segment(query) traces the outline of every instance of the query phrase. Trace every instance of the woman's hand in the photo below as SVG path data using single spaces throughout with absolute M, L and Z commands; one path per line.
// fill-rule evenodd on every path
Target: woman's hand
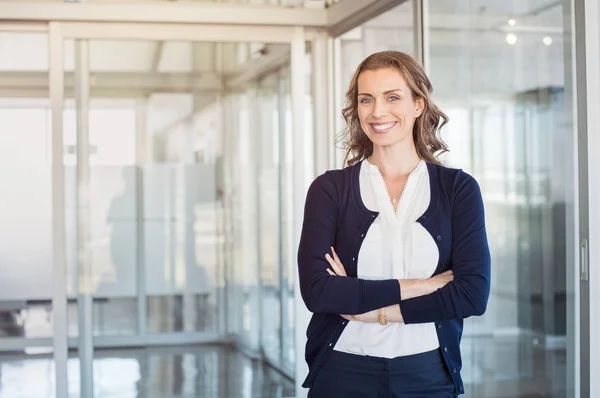
M 346 277 L 347 275 L 345 268 L 338 256 L 333 247 L 331 247 L 333 257 L 328 253 L 324 256 L 330 265 L 331 269 L 328 268 L 327 271 L 330 275 L 335 276 L 342 276 Z M 357 321 L 370 323 L 379 321 L 378 315 L 378 310 L 374 310 L 369 312 L 357 315 L 339 315 L 347 320 L 352 321 Z
M 454 278 L 452 270 L 448 270 L 431 278 L 427 280 L 430 285 L 431 289 L 433 289 L 431 292 L 433 293 L 434 291 L 439 289 L 443 287 L 450 282 L 454 280 Z
M 328 252 L 325 256 L 326 259 L 329 263 L 332 269 L 327 269 L 328 273 L 333 276 L 347 276 L 345 269 L 339 258 L 336 253 L 333 247 L 331 249 L 333 254 L 333 258 Z
M 453 271 L 449 270 L 425 280 L 417 279 L 405 279 L 399 280 L 401 293 L 401 300 L 405 300 L 430 294 L 443 287 L 448 283 L 454 280 Z
M 369 312 L 357 315 L 339 315 L 343 318 L 350 321 L 357 321 L 369 323 L 375 323 L 379 322 L 379 312 L 378 310 L 374 310 Z

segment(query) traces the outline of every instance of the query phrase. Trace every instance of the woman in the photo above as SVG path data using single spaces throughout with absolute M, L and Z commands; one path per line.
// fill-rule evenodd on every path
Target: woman
M 347 124 L 348 167 L 323 174 L 312 183 L 308 191 L 298 258 L 301 291 L 304 302 L 313 315 L 307 331 L 306 359 L 310 373 L 302 386 L 310 388 L 309 397 L 454 397 L 465 392 L 460 375 L 461 359 L 459 346 L 464 318 L 485 313 L 490 290 L 490 258 L 485 228 L 482 198 L 477 182 L 464 171 L 443 167 L 435 157 L 448 149 L 439 137 L 439 129 L 449 120 L 431 101 L 431 83 L 420 66 L 408 55 L 398 52 L 382 52 L 371 55 L 360 64 L 352 80 L 347 94 L 348 106 L 342 111 Z

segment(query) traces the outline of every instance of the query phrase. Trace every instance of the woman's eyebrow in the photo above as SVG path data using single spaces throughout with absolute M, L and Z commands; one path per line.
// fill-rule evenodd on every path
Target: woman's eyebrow
M 402 92 L 403 92 L 402 89 L 401 89 L 397 88 L 399 89 L 394 89 L 385 91 L 383 94 L 386 95 L 397 91 Z M 361 96 L 360 95 L 368 96 L 372 96 L 372 94 L 366 93 L 360 93 L 357 95 Z

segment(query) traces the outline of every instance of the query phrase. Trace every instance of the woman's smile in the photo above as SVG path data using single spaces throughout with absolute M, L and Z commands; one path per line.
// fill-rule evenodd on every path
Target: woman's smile
M 383 123 L 379 122 L 380 123 L 369 123 L 373 132 L 377 134 L 384 134 L 391 130 L 397 123 L 398 122 L 387 122 Z

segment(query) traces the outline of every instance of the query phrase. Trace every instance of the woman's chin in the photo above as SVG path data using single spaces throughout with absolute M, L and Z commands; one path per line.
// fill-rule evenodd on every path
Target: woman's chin
M 389 146 L 397 143 L 401 141 L 392 135 L 378 135 L 376 136 L 372 136 L 371 140 L 372 140 L 374 146 Z

